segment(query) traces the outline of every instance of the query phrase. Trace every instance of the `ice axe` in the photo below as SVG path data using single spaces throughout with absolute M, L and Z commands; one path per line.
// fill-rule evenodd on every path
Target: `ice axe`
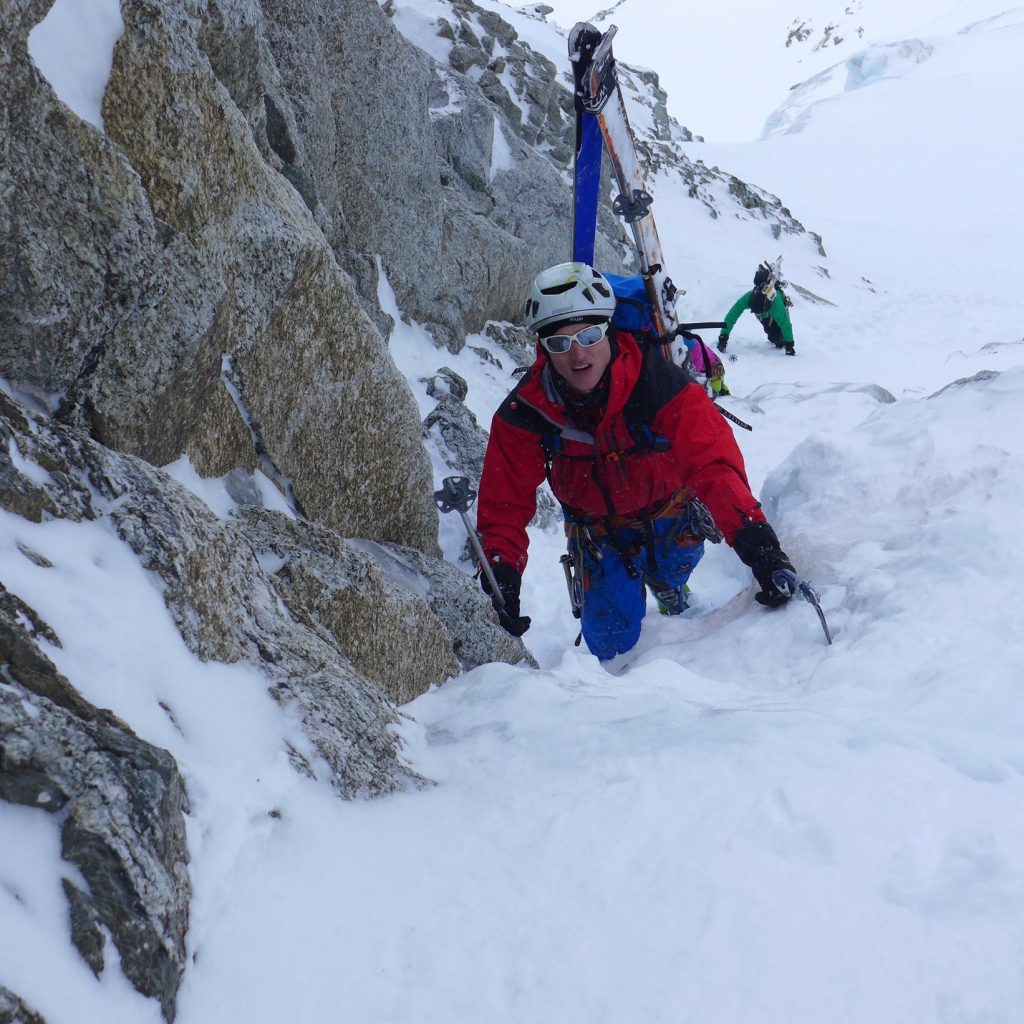
M 452 476 L 442 480 L 442 487 L 433 494 L 434 502 L 442 513 L 458 511 L 465 525 L 471 545 L 491 588 L 491 599 L 497 609 L 503 613 L 505 609 L 504 598 L 484 553 L 474 526 L 469 519 L 468 512 L 478 493 L 471 488 L 469 478 Z
M 832 639 L 826 619 L 820 605 L 819 596 L 809 582 L 803 580 L 793 571 L 785 569 L 779 569 L 772 573 L 772 581 L 775 587 L 782 593 L 791 596 L 798 592 L 814 607 L 819 619 L 828 645 L 832 645 Z

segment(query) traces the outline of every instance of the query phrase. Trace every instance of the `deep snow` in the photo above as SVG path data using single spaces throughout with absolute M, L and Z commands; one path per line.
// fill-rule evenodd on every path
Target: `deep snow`
M 890 73 L 838 89 L 838 72 L 793 95 L 777 83 L 810 80 L 785 49 L 750 48 L 734 17 L 764 10 L 753 3 L 687 13 L 698 52 L 716 42 L 733 78 L 787 124 L 797 98 L 799 128 L 746 144 L 691 146 L 692 153 L 771 189 L 826 243 L 827 263 L 807 244 L 728 217 L 714 222 L 665 179 L 650 183 L 670 271 L 686 289 L 684 316 L 718 318 L 747 286 L 757 261 L 784 252 L 787 276 L 829 304 L 794 297 L 797 359 L 783 359 L 746 315 L 732 335 L 728 406 L 756 428 L 739 434 L 752 480 L 798 569 L 818 585 L 836 642 L 830 649 L 805 602 L 771 613 L 754 604 L 749 574 L 728 549 L 712 548 L 694 576 L 695 607 L 678 620 L 650 616 L 637 649 L 604 667 L 574 643 L 554 533 L 534 532 L 522 603 L 535 622 L 526 639 L 542 668 L 483 666 L 404 707 L 405 756 L 438 786 L 371 803 L 345 804 L 288 768 L 282 741 L 303 742 L 251 670 L 196 663 L 177 636 L 152 580 L 104 524 L 32 524 L 0 514 L 0 579 L 40 612 L 65 642 L 49 654 L 90 700 L 109 707 L 180 760 L 194 802 L 190 833 L 195 904 L 178 1024 L 333 1020 L 402 1024 L 553 1021 L 563 1024 L 1019 1023 L 1024 1017 L 1024 822 L 1020 509 L 1024 503 L 1024 298 L 1018 284 L 1021 142 L 1012 126 L 1024 100 L 1021 9 L 961 33 L 993 4 L 901 4 L 901 34 L 927 42 L 930 57 L 884 63 Z M 57 823 L 39 811 L 0 805 L 0 980 L 39 1008 L 50 1022 L 159 1020 L 112 966 L 97 983 L 71 947 L 64 918 Z M 512 382 L 507 356 L 479 337 L 505 363 L 500 369 L 464 353 L 443 359 L 470 382 L 468 403 L 483 424 Z M 426 412 L 432 405 L 417 378 L 440 363 L 421 328 L 399 322 L 390 345 Z M 616 12 L 619 50 L 648 27 L 626 2 Z M 179 463 L 174 472 L 225 514 L 225 493 Z M 520 16 L 555 59 L 565 45 L 550 26 Z M 455 559 L 462 547 L 461 521 L 442 523 L 442 546 Z M 705 110 L 723 117 L 720 138 L 737 137 L 724 95 Z M 55 564 L 44 570 L 19 554 L 20 539 Z M 185 734 L 175 733 L 157 702 L 170 705 Z M 879 66 L 884 49 L 861 55 L 856 66 Z M 819 26 L 837 5 L 814 3 Z M 985 369 L 1001 374 L 946 388 Z

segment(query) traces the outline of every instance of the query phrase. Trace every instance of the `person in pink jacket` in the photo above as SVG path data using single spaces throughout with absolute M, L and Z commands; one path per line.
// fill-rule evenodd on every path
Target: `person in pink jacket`
M 703 376 L 714 397 L 731 394 L 725 382 L 725 366 L 715 351 L 709 348 L 698 335 L 684 331 L 682 338 L 686 346 L 687 352 L 686 368 L 693 373 Z

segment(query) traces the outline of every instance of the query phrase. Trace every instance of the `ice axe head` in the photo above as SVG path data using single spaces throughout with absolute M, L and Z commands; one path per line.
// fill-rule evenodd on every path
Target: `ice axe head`
M 467 512 L 476 497 L 476 492 L 470 486 L 469 478 L 452 476 L 444 479 L 441 488 L 433 493 L 433 500 L 442 513 L 447 513 L 451 511 Z
M 772 584 L 782 593 L 792 597 L 798 591 L 814 609 L 818 617 L 828 645 L 832 644 L 832 637 L 824 613 L 821 608 L 819 595 L 809 582 L 803 580 L 793 571 L 781 569 L 772 573 Z
M 777 590 L 788 597 L 791 597 L 796 591 L 800 581 L 796 574 L 790 570 L 780 569 L 772 573 L 772 581 Z

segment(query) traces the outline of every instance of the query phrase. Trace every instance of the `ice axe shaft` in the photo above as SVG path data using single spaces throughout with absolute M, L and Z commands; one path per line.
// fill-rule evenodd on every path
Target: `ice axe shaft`
M 503 595 L 498 585 L 490 565 L 486 558 L 477 533 L 466 512 L 461 510 L 460 515 L 465 525 L 471 545 L 491 588 L 492 601 L 500 611 L 504 611 L 505 603 Z
M 446 477 L 442 482 L 442 487 L 433 494 L 434 502 L 442 513 L 458 511 L 465 526 L 471 546 L 490 586 L 492 602 L 499 611 L 504 611 L 505 605 L 504 598 L 482 548 L 477 532 L 468 515 L 468 511 L 476 497 L 476 491 L 472 490 L 468 477 Z
M 799 592 L 804 598 L 816 611 L 828 645 L 832 644 L 832 637 L 817 593 L 809 582 L 802 580 L 794 571 L 781 569 L 772 573 L 772 579 L 774 584 L 780 592 L 791 594 Z

